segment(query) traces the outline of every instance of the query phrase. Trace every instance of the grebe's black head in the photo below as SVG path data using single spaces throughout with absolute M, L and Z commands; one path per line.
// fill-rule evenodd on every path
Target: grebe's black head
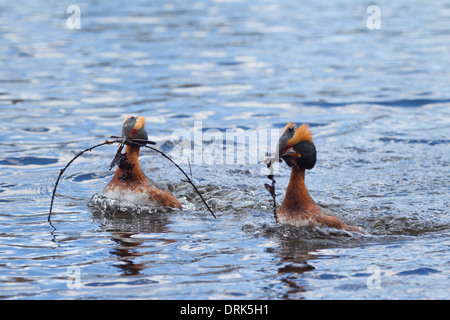
M 145 125 L 145 118 L 142 116 L 129 116 L 125 118 L 122 127 L 122 137 L 126 139 L 125 144 L 133 144 L 141 146 L 147 145 L 145 141 L 147 141 L 148 137 L 147 133 L 144 127 Z
M 301 169 L 312 169 L 316 162 L 316 149 L 313 142 L 311 130 L 307 124 L 302 124 L 301 126 L 297 126 L 293 123 L 288 123 L 285 128 L 279 140 L 278 146 L 279 154 L 279 158 L 284 160 L 289 167 L 295 165 Z

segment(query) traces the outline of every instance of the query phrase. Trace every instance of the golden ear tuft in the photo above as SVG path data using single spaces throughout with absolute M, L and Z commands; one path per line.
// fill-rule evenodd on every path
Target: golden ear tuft
M 137 131 L 138 130 L 144 127 L 145 125 L 145 117 L 141 116 L 138 116 L 137 119 L 137 121 L 134 127 Z
M 134 129 L 138 130 L 143 127 L 145 126 L 145 117 L 141 116 L 137 116 L 137 117 L 129 115 L 124 120 L 122 124 L 122 127 L 128 119 L 133 117 L 134 118 L 136 119 L 136 123 L 134 125 Z
M 288 123 L 287 124 L 281 134 L 282 135 L 284 134 L 286 130 L 291 129 L 295 127 L 295 123 L 290 122 Z
M 313 143 L 313 140 L 312 133 L 308 124 L 304 123 L 296 129 L 294 134 L 292 138 L 287 141 L 288 145 L 294 145 L 302 141 L 307 141 Z

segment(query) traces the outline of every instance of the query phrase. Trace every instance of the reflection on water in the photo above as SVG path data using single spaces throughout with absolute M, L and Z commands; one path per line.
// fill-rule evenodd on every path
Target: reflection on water
M 67 30 L 67 3 L 46 6 L 37 1 L 30 0 L 16 4 L 1 4 L 0 77 L 0 297 L 16 299 L 118 298 L 181 299 L 448 299 L 449 199 L 448 195 L 450 115 L 448 89 L 450 37 L 442 22 L 448 20 L 449 5 L 439 2 L 424 4 L 418 1 L 379 2 L 382 22 L 380 31 L 366 29 L 367 4 L 347 1 L 298 5 L 297 1 L 187 1 L 115 4 L 80 2 L 81 30 Z M 113 175 L 108 169 L 117 147 L 103 146 L 78 158 L 66 171 L 58 187 L 52 219 L 56 231 L 46 222 L 52 189 L 59 171 L 80 151 L 120 134 L 120 125 L 127 114 L 145 115 L 149 137 L 168 155 L 179 146 L 172 135 L 177 129 L 193 135 L 232 130 L 251 132 L 282 130 L 287 122 L 309 122 L 318 152 L 317 166 L 306 174 L 306 183 L 314 201 L 368 232 L 365 236 L 323 228 L 294 228 L 274 223 L 271 198 L 263 186 L 268 182 L 264 164 L 251 162 L 245 149 L 254 140 L 236 141 L 237 156 L 232 163 L 191 162 L 194 181 L 219 219 L 213 219 L 181 173 L 163 158 L 147 150 L 141 150 L 141 166 L 148 176 L 169 188 L 183 204 L 183 211 L 154 209 L 109 202 L 98 195 Z M 289 178 L 289 169 L 281 164 L 276 175 L 277 203 L 281 203 Z M 204 136 L 193 144 L 200 152 L 227 151 Z M 80 268 L 80 289 L 70 289 L 67 284 L 70 267 Z M 380 289 L 374 289 L 368 284 L 372 276 L 380 276 Z M 185 158 L 178 159 L 187 173 L 189 169 Z M 202 130 L 195 129 L 196 121 L 202 121 Z
M 153 209 L 144 207 L 140 207 L 133 204 L 121 203 L 117 201 L 103 198 L 95 195 L 88 204 L 91 209 L 95 221 L 100 224 L 103 231 L 111 234 L 111 239 L 117 244 L 110 253 L 117 256 L 117 263 L 113 265 L 123 271 L 123 275 L 139 275 L 141 271 L 146 268 L 146 263 L 137 263 L 134 261 L 146 256 L 145 252 L 140 251 L 145 248 L 147 252 L 156 250 L 161 241 L 165 244 L 173 243 L 176 240 L 153 239 L 157 241 L 155 246 L 145 242 L 145 239 L 140 239 L 138 235 L 142 233 L 149 234 L 154 233 L 158 234 L 172 232 L 167 226 L 169 220 L 161 216 L 166 211 L 171 211 L 171 208 Z M 157 263 L 157 260 L 152 260 L 152 264 Z

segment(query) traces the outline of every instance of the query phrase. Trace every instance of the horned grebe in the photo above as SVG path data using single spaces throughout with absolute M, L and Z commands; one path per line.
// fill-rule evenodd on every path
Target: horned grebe
M 353 226 L 348 226 L 335 217 L 324 213 L 314 202 L 311 198 L 305 185 L 305 169 L 312 169 L 316 162 L 316 149 L 313 140 L 311 131 L 308 125 L 304 124 L 297 126 L 293 123 L 288 123 L 285 128 L 279 140 L 279 157 L 285 161 L 288 166 L 292 168 L 289 182 L 284 200 L 277 213 L 277 220 L 281 223 L 296 226 L 321 225 L 343 230 L 361 232 L 360 228 Z
M 124 200 L 138 205 L 155 206 L 164 206 L 182 209 L 181 205 L 171 192 L 163 189 L 159 187 L 142 172 L 138 159 L 141 143 L 132 141 L 147 140 L 147 133 L 144 127 L 146 119 L 142 116 L 129 116 L 125 118 L 122 127 L 122 137 L 127 138 L 125 153 L 121 158 L 113 178 L 104 189 L 104 197 L 113 199 Z

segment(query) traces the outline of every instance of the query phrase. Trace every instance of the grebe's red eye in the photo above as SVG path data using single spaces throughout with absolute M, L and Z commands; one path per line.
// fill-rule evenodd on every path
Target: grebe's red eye
M 136 129 L 133 129 L 132 134 L 133 136 L 136 132 Z

